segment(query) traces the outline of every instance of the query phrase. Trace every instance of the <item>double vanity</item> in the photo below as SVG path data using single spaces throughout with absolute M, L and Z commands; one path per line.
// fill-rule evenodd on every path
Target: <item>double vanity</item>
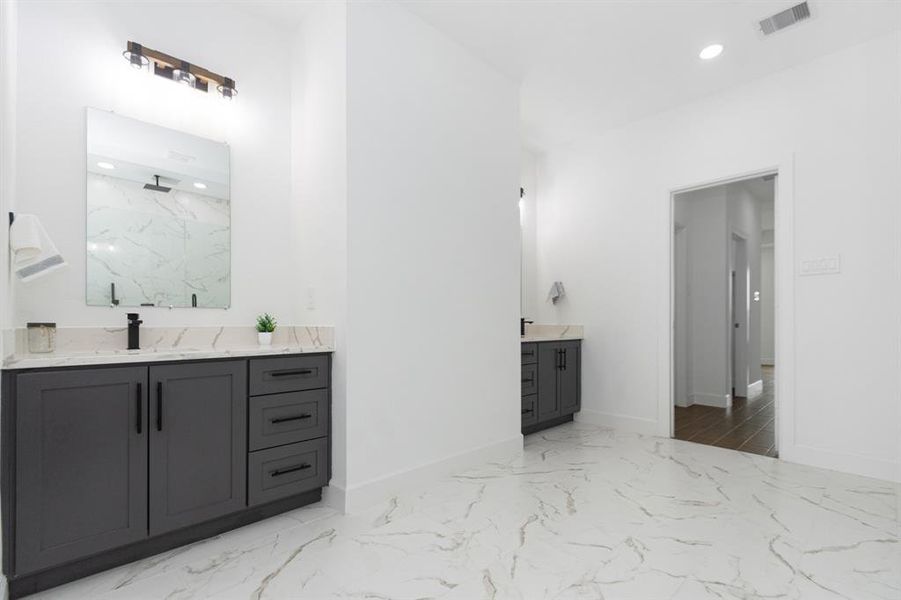
M 171 348 L 137 352 L 79 353 L 42 357 L 36 355 L 8 361 L 2 375 L 2 457 L 3 570 L 8 578 L 11 597 L 18 597 L 207 537 L 319 500 L 330 475 L 330 397 L 331 347 L 321 344 L 298 344 L 293 341 L 270 348 L 247 346 L 227 350 Z

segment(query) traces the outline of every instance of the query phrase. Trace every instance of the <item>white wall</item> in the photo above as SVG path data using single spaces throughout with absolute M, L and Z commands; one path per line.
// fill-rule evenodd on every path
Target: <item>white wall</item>
M 388 478 L 431 463 L 452 461 L 499 448 L 521 447 L 519 420 L 519 231 L 517 203 L 520 177 L 517 87 L 420 19 L 391 3 L 352 3 L 348 5 L 348 247 L 347 480 L 349 495 L 374 498 Z
M 347 27 L 346 8 L 344 2 L 319 2 L 309 12 L 293 36 L 291 75 L 291 156 L 292 188 L 291 217 L 296 233 L 292 237 L 299 261 L 296 276 L 301 283 L 298 298 L 302 311 L 302 320 L 307 323 L 326 323 L 335 325 L 337 351 L 333 355 L 332 385 L 332 472 L 334 485 L 342 488 L 346 486 L 346 371 L 347 351 L 346 338 L 347 306 L 347 129 L 346 125 L 347 67 Z
M 4 224 L 0 238 L 0 332 L 12 327 L 15 311 L 10 265 L 8 229 L 5 225 L 8 221 L 8 212 L 15 211 L 16 153 L 15 141 L 16 131 L 16 100 L 17 78 L 16 60 L 17 50 L 17 22 L 18 2 L 13 0 L 6 2 L 0 2 L 0 221 Z M 0 335 L 0 356 L 5 356 L 9 349 L 4 347 L 4 336 Z
M 795 346 L 777 357 L 780 453 L 785 459 L 901 480 L 901 384 L 898 333 L 901 328 L 901 248 L 898 243 L 901 214 L 901 110 L 901 35 L 895 33 L 568 147 L 548 150 L 539 200 L 539 286 L 552 277 L 567 281 L 568 303 L 543 309 L 541 319 L 585 324 L 583 413 L 598 420 L 666 435 L 670 380 L 669 271 L 669 191 L 778 166 L 777 221 L 777 284 L 789 298 L 781 309 L 777 343 Z M 843 260 L 840 276 L 794 277 L 799 260 L 839 254 Z
M 537 172 L 539 156 L 525 149 L 522 154 L 520 184 L 524 189 L 524 194 L 519 202 L 520 212 L 521 244 L 521 315 L 528 320 L 535 320 L 538 313 L 539 300 L 533 292 L 537 285 L 537 238 Z
M 297 255 L 291 251 L 295 222 L 284 217 L 290 213 L 290 83 L 286 73 L 291 51 L 287 32 L 222 4 L 195 3 L 163 4 L 156 2 L 26 2 L 19 6 L 18 64 L 19 74 L 17 123 L 18 211 L 38 214 L 70 266 L 31 284 L 17 285 L 17 325 L 29 320 L 54 321 L 61 325 L 123 325 L 125 309 L 85 306 L 85 106 L 91 106 L 231 144 L 232 256 L 232 309 L 141 309 L 146 325 L 252 325 L 254 315 L 267 310 L 277 315 L 282 323 L 303 323 L 306 314 L 301 307 Z M 120 54 L 130 39 L 228 75 L 237 80 L 239 96 L 231 103 L 132 69 Z

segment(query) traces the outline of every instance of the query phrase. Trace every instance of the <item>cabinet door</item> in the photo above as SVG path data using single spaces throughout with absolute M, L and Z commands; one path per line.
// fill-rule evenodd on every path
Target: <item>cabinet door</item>
M 147 367 L 134 367 L 27 373 L 17 376 L 15 554 L 15 571 L 19 576 L 140 540 L 147 536 Z
M 557 381 L 557 376 L 560 364 L 559 345 L 555 343 L 538 343 L 537 423 L 560 416 L 561 408 L 558 400 Z
M 558 372 L 558 396 L 561 408 L 561 414 L 566 415 L 579 411 L 581 406 L 580 347 L 580 341 L 562 342 L 559 346 L 563 352 L 561 368 Z
M 239 510 L 246 505 L 246 422 L 247 392 L 246 361 L 224 361 L 150 367 L 151 400 L 150 405 L 150 534 L 154 535 L 191 525 Z

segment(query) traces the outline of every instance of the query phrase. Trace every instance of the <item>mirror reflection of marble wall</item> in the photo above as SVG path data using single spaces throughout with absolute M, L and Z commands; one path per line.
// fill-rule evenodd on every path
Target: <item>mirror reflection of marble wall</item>
M 100 111 L 88 109 L 87 223 L 87 304 L 109 306 L 113 298 L 111 284 L 115 284 L 115 297 L 121 307 L 146 305 L 184 307 L 228 307 L 230 303 L 230 219 L 228 147 L 223 144 Z M 170 191 L 149 187 L 157 185 L 156 175 L 160 177 L 158 185 Z

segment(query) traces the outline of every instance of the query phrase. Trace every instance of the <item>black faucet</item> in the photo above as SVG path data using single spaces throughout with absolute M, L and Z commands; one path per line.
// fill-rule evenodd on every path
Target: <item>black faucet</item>
M 138 313 L 127 313 L 128 323 L 128 350 L 135 350 L 140 349 L 140 333 L 139 326 L 144 322 L 138 318 L 140 317 Z
M 526 330 L 526 324 L 532 324 L 535 322 L 530 320 L 526 320 L 525 318 L 521 318 L 520 321 L 520 333 L 521 337 L 525 336 Z

